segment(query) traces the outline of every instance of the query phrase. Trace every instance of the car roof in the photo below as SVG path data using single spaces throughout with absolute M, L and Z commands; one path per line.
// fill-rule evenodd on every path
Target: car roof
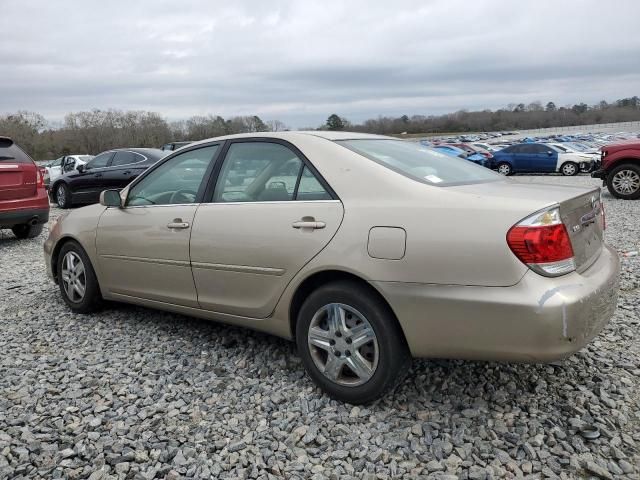
M 209 138 L 191 143 L 190 146 L 194 146 L 200 144 L 216 140 L 238 139 L 245 138 L 272 138 L 292 141 L 303 136 L 313 136 L 322 138 L 333 141 L 343 140 L 366 139 L 385 139 L 398 140 L 397 138 L 387 136 L 355 132 L 333 131 L 286 131 L 284 132 L 258 132 L 235 134 Z
M 116 148 L 108 150 L 104 151 L 107 152 L 129 151 L 141 154 L 148 157 L 154 157 L 160 158 L 166 155 L 166 152 L 159 149 L 151 148 Z

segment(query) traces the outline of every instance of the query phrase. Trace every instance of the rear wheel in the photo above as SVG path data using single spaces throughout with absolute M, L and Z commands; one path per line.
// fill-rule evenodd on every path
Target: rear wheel
M 64 183 L 60 183 L 55 189 L 55 200 L 59 207 L 65 209 L 71 207 L 71 195 L 68 188 Z
M 57 274 L 59 287 L 64 301 L 75 313 L 90 313 L 98 309 L 102 303 L 102 299 L 97 279 L 89 259 L 87 255 L 80 245 L 75 242 L 70 241 L 62 246 L 58 256 L 57 265 Z
M 304 303 L 297 318 L 296 343 L 305 368 L 315 383 L 333 398 L 354 404 L 371 402 L 391 391 L 404 377 L 410 366 L 411 358 L 402 333 L 393 314 L 385 303 L 366 287 L 352 281 L 342 281 L 325 285 L 313 292 Z
M 511 175 L 513 172 L 513 170 L 510 164 L 503 162 L 498 164 L 497 171 L 501 174 L 507 176 Z
M 622 199 L 636 199 L 640 198 L 640 165 L 632 164 L 630 163 L 617 166 L 607 176 L 606 182 L 609 192 L 615 197 Z
M 34 238 L 40 235 L 43 229 L 43 224 L 30 225 L 28 224 L 23 224 L 19 225 L 15 225 L 12 229 L 13 234 L 19 239 L 23 239 Z
M 576 163 L 572 162 L 567 162 L 561 165 L 561 173 L 566 176 L 576 176 L 579 171 L 579 167 Z

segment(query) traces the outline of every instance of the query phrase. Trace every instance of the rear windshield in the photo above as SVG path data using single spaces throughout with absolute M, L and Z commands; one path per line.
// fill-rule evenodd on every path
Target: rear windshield
M 475 164 L 467 160 L 444 154 L 415 142 L 386 139 L 357 139 L 336 142 L 355 152 L 388 168 L 418 181 L 432 185 L 443 186 L 504 180 L 504 177 L 484 167 Z
M 32 161 L 29 156 L 18 147 L 13 141 L 6 139 L 0 138 L 0 162 L 22 163 L 31 163 Z

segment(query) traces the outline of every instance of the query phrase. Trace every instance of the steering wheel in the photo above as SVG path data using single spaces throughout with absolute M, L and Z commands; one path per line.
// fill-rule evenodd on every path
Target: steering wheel
M 195 200 L 195 198 L 197 194 L 198 193 L 190 189 L 179 189 L 172 194 L 169 201 L 169 204 L 183 203 L 185 202 L 181 202 L 175 201 L 180 198 L 180 196 L 184 197 L 186 200 L 186 194 L 194 195 L 193 196 Z M 194 200 L 188 201 L 188 199 L 187 198 L 187 203 L 192 203 L 193 201 Z

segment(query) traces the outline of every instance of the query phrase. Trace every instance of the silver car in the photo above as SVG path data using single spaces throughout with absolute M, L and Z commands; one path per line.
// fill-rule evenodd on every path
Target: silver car
M 600 332 L 615 311 L 620 263 L 617 254 L 603 243 L 604 215 L 599 188 L 522 184 L 467 161 L 447 156 L 416 143 L 379 136 L 339 132 L 283 132 L 220 137 L 192 144 L 159 161 L 122 191 L 103 191 L 100 203 L 72 211 L 54 223 L 44 247 L 48 272 L 59 285 L 63 299 L 74 312 L 87 313 L 99 307 L 102 299 L 126 302 L 248 327 L 295 340 L 303 363 L 314 382 L 335 398 L 352 403 L 370 402 L 391 390 L 407 372 L 412 356 L 538 362 L 562 358 L 582 348 Z

